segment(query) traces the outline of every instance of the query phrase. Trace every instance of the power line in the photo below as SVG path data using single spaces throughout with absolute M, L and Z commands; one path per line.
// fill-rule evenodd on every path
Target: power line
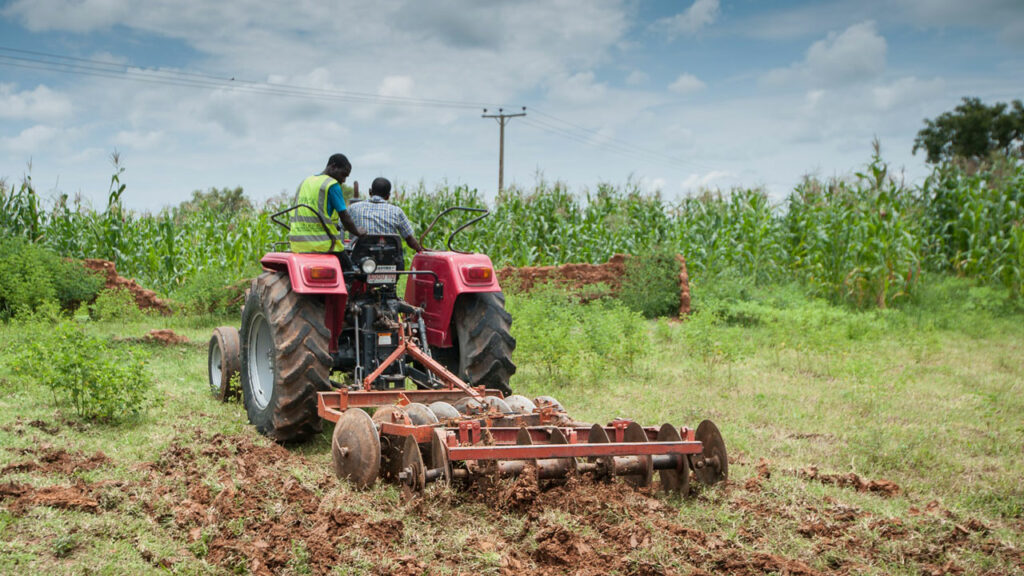
M 229 89 L 241 92 L 348 102 L 406 106 L 472 109 L 491 105 L 486 103 L 383 95 L 347 90 L 337 90 L 298 86 L 290 84 L 259 82 L 199 73 L 161 69 L 149 70 L 118 63 L 67 56 L 0 46 L 0 65 L 98 77 L 122 79 L 145 83 L 211 89 Z
M 526 117 L 526 107 L 524 106 L 521 113 L 504 113 L 502 108 L 498 108 L 498 114 L 487 114 L 487 110 L 485 107 L 483 110 L 482 118 L 491 118 L 496 119 L 500 126 L 499 163 L 499 171 L 498 192 L 499 196 L 503 190 L 504 143 L 505 127 L 512 117 Z

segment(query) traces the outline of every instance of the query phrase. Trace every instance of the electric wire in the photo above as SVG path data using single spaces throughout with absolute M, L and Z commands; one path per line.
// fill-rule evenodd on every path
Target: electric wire
M 141 83 L 213 90 L 228 90 L 243 93 L 350 103 L 458 109 L 499 108 L 503 106 L 477 102 L 398 96 L 390 96 L 347 90 L 329 89 L 240 79 L 196 72 L 162 69 L 148 69 L 121 63 L 0 46 L 0 66 L 5 66 L 93 77 L 133 81 Z M 518 120 L 534 129 L 578 143 L 634 159 L 649 161 L 653 160 L 680 169 L 707 168 L 694 162 L 609 137 L 596 130 L 573 123 L 532 107 L 529 112 L 535 115 L 523 117 Z

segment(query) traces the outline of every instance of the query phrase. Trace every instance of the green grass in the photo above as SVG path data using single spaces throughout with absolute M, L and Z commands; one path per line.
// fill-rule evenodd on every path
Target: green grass
M 988 538 L 1022 549 L 1024 508 L 1024 313 L 962 280 L 938 279 L 914 301 L 897 310 L 858 312 L 806 298 L 801 291 L 783 287 L 697 299 L 697 313 L 684 322 L 646 321 L 611 304 L 585 310 L 570 307 L 559 330 L 549 330 L 532 297 L 510 294 L 509 309 L 522 311 L 512 326 L 521 343 L 513 389 L 529 396 L 548 394 L 557 397 L 578 420 L 602 422 L 626 416 L 650 425 L 666 422 L 693 427 L 707 417 L 720 426 L 730 452 L 732 488 L 704 490 L 693 500 L 665 499 L 682 523 L 742 549 L 800 559 L 822 571 L 860 565 L 856 573 L 921 574 L 929 546 L 940 546 L 957 522 L 977 519 L 989 528 Z M 6 354 L 17 335 L 14 325 L 0 325 L 0 468 L 29 458 L 20 452 L 45 443 L 90 454 L 102 450 L 111 464 L 67 477 L 20 472 L 6 473 L 0 481 L 34 485 L 116 482 L 99 489 L 100 514 L 36 507 L 18 515 L 0 503 L 0 573 L 222 574 L 230 571 L 207 560 L 206 545 L 217 536 L 247 539 L 256 517 L 206 529 L 192 542 L 158 511 L 188 497 L 185 481 L 204 484 L 217 495 L 239 475 L 233 458 L 202 455 L 203 442 L 216 434 L 268 444 L 248 426 L 241 405 L 215 403 L 206 390 L 206 343 L 213 326 L 237 323 L 237 317 L 145 317 L 100 323 L 80 318 L 92 335 L 135 339 L 153 328 L 172 328 L 193 343 L 170 347 L 148 346 L 155 387 L 163 401 L 135 420 L 116 427 L 76 420 L 71 406 L 54 406 L 50 391 L 10 372 Z M 416 557 L 436 573 L 499 573 L 508 548 L 523 532 L 557 524 L 576 529 L 586 540 L 599 541 L 592 519 L 627 525 L 634 521 L 623 508 L 604 507 L 579 515 L 551 508 L 536 515 L 496 512 L 482 502 L 450 490 L 431 490 L 423 505 L 408 501 L 392 486 L 379 486 L 364 494 L 332 479 L 328 431 L 296 448 L 280 472 L 314 493 L 324 508 L 350 511 L 371 523 L 400 518 L 405 528 L 384 556 L 373 539 L 356 530 L 345 533 L 337 551 L 336 575 L 397 570 L 400 556 Z M 167 495 L 155 493 L 141 464 L 156 462 L 174 441 L 195 449 L 201 477 L 171 481 Z M 797 474 L 812 465 L 824 473 L 855 473 L 866 479 L 896 481 L 903 493 L 893 499 L 810 481 Z M 693 566 L 671 535 L 649 525 L 651 544 L 630 554 L 630 563 L 651 562 L 686 574 Z M 875 551 L 869 560 L 840 546 L 820 549 L 821 541 L 799 534 L 800 527 L 814 518 L 841 527 L 844 535 Z M 570 339 L 561 352 L 587 364 L 580 371 L 552 373 L 544 364 L 530 362 L 546 337 Z M 1012 571 L 1005 557 L 991 557 L 973 550 L 935 553 L 972 573 Z M 641 342 L 640 351 L 622 352 L 589 344 L 586 328 L 603 324 Z M 315 554 L 302 539 L 290 544 L 286 574 L 316 573 Z M 741 490 L 761 457 L 769 460 L 772 475 L 759 492 Z M 895 540 L 883 534 L 884 522 L 900 521 L 915 537 Z M 959 518 L 912 514 L 934 501 Z M 846 507 L 867 513 L 849 521 L 835 520 Z M 51 435 L 30 423 L 38 419 L 59 428 Z

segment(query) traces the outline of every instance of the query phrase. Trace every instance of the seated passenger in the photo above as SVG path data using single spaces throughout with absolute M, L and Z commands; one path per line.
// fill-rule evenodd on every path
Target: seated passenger
M 355 225 L 366 230 L 366 234 L 393 234 L 404 238 L 409 247 L 419 253 L 424 250 L 415 237 L 411 223 L 401 208 L 388 202 L 391 194 L 391 183 L 385 178 L 380 177 L 375 179 L 371 185 L 369 200 L 358 202 L 354 202 L 348 211 Z

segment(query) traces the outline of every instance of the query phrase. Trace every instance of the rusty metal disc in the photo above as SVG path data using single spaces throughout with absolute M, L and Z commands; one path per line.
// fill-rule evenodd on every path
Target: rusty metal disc
M 448 484 L 451 480 L 451 467 L 448 455 L 448 447 L 446 441 L 446 432 L 442 427 L 434 430 L 431 437 L 430 458 L 430 468 L 440 470 L 441 477 L 436 481 Z
M 403 490 L 416 494 L 421 494 L 425 488 L 426 481 L 424 464 L 420 449 L 414 437 L 410 436 L 406 436 L 401 449 L 401 470 L 396 476 Z
M 532 414 L 536 407 L 534 403 L 524 396 L 520 395 L 512 395 L 504 399 L 506 403 L 515 414 Z
M 455 420 L 460 418 L 461 414 L 449 403 L 442 401 L 437 401 L 432 403 L 428 407 L 438 420 L 439 421 Z
M 637 458 L 640 464 L 642 471 L 638 474 L 627 475 L 623 476 L 624 480 L 631 485 L 635 487 L 645 487 L 651 484 L 653 477 L 653 458 L 649 455 L 636 455 L 629 458 Z M 624 432 L 623 441 L 629 443 L 641 443 L 649 441 L 646 432 L 641 425 L 635 422 L 631 422 L 626 428 Z
M 594 477 L 608 481 L 612 480 L 613 462 L 611 456 L 593 456 L 588 458 L 588 462 L 595 462 L 600 464 L 599 469 L 594 472 Z M 594 424 L 591 428 L 588 437 L 588 443 L 595 444 L 605 444 L 610 442 L 607 432 L 601 424 Z
M 565 410 L 558 400 L 550 396 L 540 396 L 534 399 L 534 403 L 536 407 L 541 408 L 547 407 L 549 406 L 554 407 L 556 411 L 561 412 L 565 412 Z
M 577 470 L 578 464 L 575 457 L 569 457 L 567 458 L 561 458 L 551 459 L 548 461 L 556 463 L 560 477 L 564 478 L 569 476 Z M 550 438 L 549 443 L 553 445 L 562 445 L 570 443 L 563 431 L 556 427 L 551 429 Z M 543 469 L 543 461 L 538 461 L 538 467 Z
M 342 414 L 335 426 L 332 438 L 332 457 L 336 476 L 341 479 L 350 481 L 355 487 L 360 489 L 372 486 L 379 474 L 381 462 L 381 445 L 376 426 L 368 414 L 360 409 L 349 409 Z
M 693 468 L 697 479 L 704 484 L 711 485 L 727 479 L 728 475 L 728 459 L 724 441 L 717 426 L 709 420 L 704 420 L 698 426 L 695 432 L 695 439 L 703 444 L 702 454 L 694 456 Z
M 435 414 L 426 406 L 420 403 L 410 403 L 403 408 L 413 424 L 418 426 L 435 424 L 440 421 Z
M 659 471 L 662 489 L 668 493 L 674 492 L 684 497 L 689 494 L 690 482 L 690 474 L 687 455 L 679 455 L 677 467 L 672 469 L 663 469 Z M 657 441 L 662 442 L 677 442 L 682 440 L 680 433 L 673 425 L 666 423 L 661 426 L 658 433 Z
M 508 404 L 502 399 L 496 396 L 487 396 L 484 398 L 484 402 L 489 408 L 506 415 L 514 413 Z
M 460 399 L 454 404 L 454 408 L 461 414 L 475 414 L 480 413 L 483 409 L 482 403 L 470 396 L 467 396 Z
M 376 409 L 372 418 L 373 423 L 390 423 L 408 425 L 412 425 L 412 421 L 403 408 L 396 405 L 386 405 Z

